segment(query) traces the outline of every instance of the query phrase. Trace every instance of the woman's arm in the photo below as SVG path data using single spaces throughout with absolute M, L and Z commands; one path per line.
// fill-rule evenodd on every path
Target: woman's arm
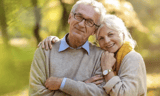
M 110 72 L 106 75 L 104 75 L 105 81 L 108 82 L 111 78 L 115 76 L 114 72 L 113 72 L 112 67 L 113 69 L 113 66 L 116 62 L 116 60 L 114 56 L 114 53 L 110 53 L 107 51 L 106 51 L 102 54 L 101 58 L 101 62 L 102 72 L 104 72 L 106 70 L 112 70 L 111 72 Z
M 138 53 L 133 51 L 129 53 L 128 53 L 123 60 L 118 73 L 118 76 L 116 76 L 115 77 L 114 72 L 110 72 L 109 74 L 104 76 L 106 83 L 104 87 L 105 91 L 106 89 L 107 94 L 110 94 L 110 96 L 145 96 L 147 95 L 146 78 L 146 70 L 144 62 L 142 56 Z M 84 82 L 89 83 L 94 83 L 98 85 L 100 81 L 102 77 L 98 76 L 94 76 Z M 110 58 L 108 57 L 103 58 L 104 53 L 102 56 L 101 63 L 104 62 L 110 62 L 109 60 L 113 61 L 111 59 L 111 58 L 107 61 L 108 60 L 104 58 Z M 112 67 L 107 67 L 107 65 L 103 64 L 105 65 L 100 64 L 102 65 L 102 70 L 106 70 L 103 68 L 110 68 Z
M 112 69 L 113 65 L 115 64 L 116 60 L 114 56 L 114 53 L 110 53 L 107 51 L 106 51 L 102 54 L 101 58 L 101 62 L 102 72 L 105 70 L 110 69 Z M 85 81 L 85 83 L 93 83 L 97 85 L 103 82 L 103 77 L 99 75 L 95 75 L 97 76 L 94 76 Z M 111 78 L 115 76 L 113 71 L 110 72 L 106 75 L 104 76 L 105 82 L 108 82 Z
M 110 96 L 146 96 L 147 91 L 146 90 L 146 70 L 145 65 L 143 59 L 139 53 L 132 51 L 132 52 L 128 53 L 124 58 L 121 64 L 120 69 L 117 76 L 112 77 L 106 84 L 104 87 L 105 91 L 106 89 L 107 94 L 110 94 Z

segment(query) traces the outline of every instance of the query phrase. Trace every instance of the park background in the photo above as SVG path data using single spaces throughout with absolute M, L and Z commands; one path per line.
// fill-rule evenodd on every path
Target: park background
M 28 92 L 29 74 L 30 67 L 38 42 L 51 35 L 55 35 L 61 38 L 68 32 L 68 25 L 67 21 L 72 5 L 78 0 L 0 0 L 0 96 L 28 96 Z M 128 29 L 134 38 L 137 42 L 137 46 L 135 50 L 140 53 L 143 57 L 146 65 L 147 73 L 147 92 L 148 96 L 159 96 L 160 94 L 160 33 L 160 0 L 97 0 L 103 3 L 106 9 L 108 14 L 114 14 L 121 18 L 125 23 Z M 95 43 L 94 37 L 90 37 L 88 41 Z

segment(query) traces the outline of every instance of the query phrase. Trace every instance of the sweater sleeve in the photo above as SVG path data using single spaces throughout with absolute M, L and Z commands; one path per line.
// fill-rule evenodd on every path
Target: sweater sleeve
M 104 81 L 102 84 L 98 85 L 98 86 L 93 83 L 85 83 L 81 81 L 77 81 L 67 78 L 63 89 L 61 90 L 64 92 L 71 95 L 72 96 L 108 96 L 103 88 L 103 87 L 105 83 Z M 94 76 L 95 75 L 102 75 L 102 73 L 100 63 L 101 54 L 99 54 L 99 56 L 96 61 L 95 68 L 94 67 L 92 75 Z
M 81 81 L 77 81 L 67 78 L 65 84 L 64 88 L 61 90 L 64 92 L 71 95 L 72 96 L 107 96 L 107 95 L 103 89 L 104 88 L 101 88 L 96 85 L 92 83 L 87 83 L 87 84 Z
M 55 91 L 51 91 L 47 89 L 46 90 L 45 83 L 45 82 L 48 77 L 49 73 L 49 69 L 47 70 L 45 69 L 49 68 L 47 66 L 47 62 L 49 62 L 45 59 L 47 59 L 47 55 L 46 57 L 43 50 L 41 49 L 43 48 L 38 48 L 35 53 L 34 56 L 34 58 L 31 65 L 30 73 L 29 88 L 29 96 L 53 96 L 54 92 Z
M 107 94 L 110 94 L 110 96 L 146 96 L 147 92 L 146 87 L 146 70 L 145 65 L 143 59 L 140 54 L 137 53 L 133 51 L 133 52 L 128 53 L 123 60 L 121 65 L 120 68 L 118 75 L 113 77 L 105 84 L 104 89 L 106 90 Z

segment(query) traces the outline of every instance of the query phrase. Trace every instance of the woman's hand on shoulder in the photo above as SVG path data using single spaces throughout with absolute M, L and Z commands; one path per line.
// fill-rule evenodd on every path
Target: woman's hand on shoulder
M 108 51 L 104 51 L 106 52 L 102 53 L 101 60 L 101 66 L 103 71 L 107 69 L 112 69 L 113 66 L 116 62 L 116 60 L 114 56 L 114 53 L 109 53 Z
M 38 44 L 38 47 L 41 45 L 43 49 L 49 50 L 47 49 L 52 49 L 52 43 L 58 42 L 60 39 L 56 36 L 48 36 L 47 38 L 42 41 Z

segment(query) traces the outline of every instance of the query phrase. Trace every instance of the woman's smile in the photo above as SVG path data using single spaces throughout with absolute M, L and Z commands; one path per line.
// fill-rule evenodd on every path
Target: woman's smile
M 111 44 L 105 47 L 107 48 L 111 48 L 116 44 L 114 43 L 112 44 Z

